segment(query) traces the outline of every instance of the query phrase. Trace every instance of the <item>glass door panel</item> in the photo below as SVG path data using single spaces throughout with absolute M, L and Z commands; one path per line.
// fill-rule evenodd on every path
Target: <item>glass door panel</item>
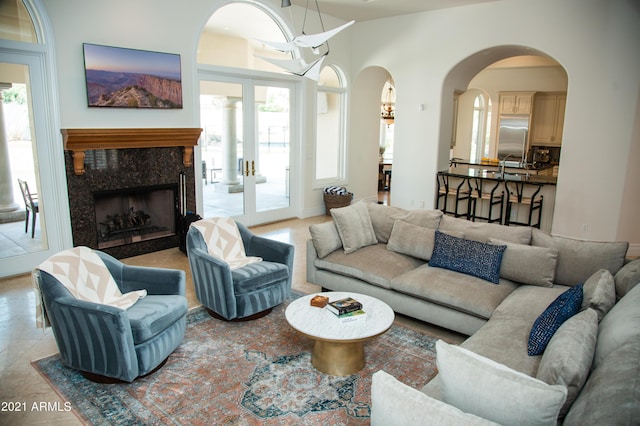
M 203 217 L 226 216 L 237 217 L 245 215 L 245 176 L 244 172 L 245 154 L 243 143 L 243 84 L 201 80 L 200 85 L 200 118 L 203 131 L 201 142 L 203 192 Z
M 40 180 L 36 144 L 36 135 L 33 118 L 33 107 L 28 65 L 2 62 L 0 66 L 0 77 L 2 97 L 0 104 L 0 253 L 0 259 L 44 251 L 48 249 L 44 213 L 45 207 L 42 202 Z M 27 186 L 28 190 L 23 198 L 23 191 Z M 23 187 L 19 186 L 19 181 L 24 182 Z
M 255 127 L 257 144 L 252 165 L 252 176 L 253 174 L 253 165 L 255 165 L 256 212 L 288 208 L 290 204 L 290 105 L 291 89 L 282 87 L 262 86 L 255 86 L 256 127 Z

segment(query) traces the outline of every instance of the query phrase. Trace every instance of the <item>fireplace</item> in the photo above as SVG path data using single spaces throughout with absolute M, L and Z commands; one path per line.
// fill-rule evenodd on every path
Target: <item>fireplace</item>
M 184 129 L 63 129 L 65 148 L 65 160 L 73 241 L 74 246 L 86 246 L 104 251 L 119 259 L 176 247 L 180 244 L 180 215 L 186 211 L 195 211 L 195 178 L 192 160 L 192 148 L 196 143 L 201 129 Z M 191 142 L 186 142 L 186 134 Z
M 102 249 L 176 235 L 178 214 L 178 194 L 176 185 L 158 186 L 110 191 L 93 192 L 95 216 L 97 227 L 97 249 Z

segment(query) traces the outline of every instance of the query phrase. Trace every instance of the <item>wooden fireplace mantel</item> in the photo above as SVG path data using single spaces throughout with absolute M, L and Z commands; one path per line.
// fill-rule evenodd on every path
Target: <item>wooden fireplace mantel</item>
M 193 164 L 193 147 L 197 144 L 202 128 L 105 128 L 103 129 L 60 129 L 63 136 L 64 149 L 72 152 L 74 163 L 74 174 L 79 175 L 84 174 L 85 150 L 145 148 L 172 147 L 183 147 L 183 165 L 190 168 Z

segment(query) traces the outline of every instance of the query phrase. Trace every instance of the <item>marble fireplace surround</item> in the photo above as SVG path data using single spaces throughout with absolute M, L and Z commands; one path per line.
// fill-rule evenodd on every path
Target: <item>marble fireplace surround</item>
M 94 206 L 94 193 L 99 192 L 125 190 L 158 186 L 173 186 L 180 187 L 180 175 L 184 172 L 184 192 L 186 196 L 185 211 L 195 211 L 195 179 L 193 163 L 193 148 L 197 143 L 201 132 L 201 128 L 119 128 L 107 129 L 62 129 L 65 154 L 65 161 L 73 241 L 74 246 L 82 245 L 98 249 L 98 234 Z M 175 235 L 108 248 L 102 250 L 118 258 L 129 257 L 179 246 L 179 230 Z

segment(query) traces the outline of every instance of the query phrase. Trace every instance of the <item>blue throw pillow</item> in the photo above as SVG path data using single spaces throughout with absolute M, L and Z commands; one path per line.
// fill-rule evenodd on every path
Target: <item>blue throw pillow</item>
M 554 334 L 565 321 L 577 313 L 581 310 L 583 295 L 583 285 L 581 284 L 573 287 L 564 292 L 553 301 L 535 321 L 530 332 L 528 344 L 528 353 L 530 356 L 542 354 Z
M 497 284 L 499 283 L 499 276 L 503 254 L 507 245 L 494 245 L 452 236 L 436 230 L 435 233 L 434 248 L 433 253 L 429 261 L 429 266 L 447 269 L 475 276 Z

